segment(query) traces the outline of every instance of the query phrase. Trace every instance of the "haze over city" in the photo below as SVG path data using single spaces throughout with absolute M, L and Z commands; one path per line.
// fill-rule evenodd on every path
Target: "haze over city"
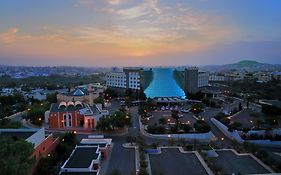
M 10 65 L 47 66 L 59 65 L 82 66 L 137 66 L 180 65 L 201 65 L 233 63 L 243 59 L 249 59 L 268 63 L 281 64 L 281 1 L 275 0 L 268 1 L 244 0 L 227 1 L 219 0 L 215 1 L 207 0 L 168 0 L 164 1 L 152 0 L 72 0 L 62 1 L 50 0 L 46 1 L 38 0 L 21 1 L 17 0 L 1 0 L 0 5 L 0 64 Z

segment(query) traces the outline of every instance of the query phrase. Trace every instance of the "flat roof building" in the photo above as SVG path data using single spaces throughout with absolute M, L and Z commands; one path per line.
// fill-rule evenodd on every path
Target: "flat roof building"
M 68 159 L 66 161 L 61 168 L 61 173 L 59 174 L 72 173 L 77 173 L 82 174 L 87 173 L 99 175 L 100 164 L 101 154 L 100 149 L 99 151 L 99 146 L 83 146 L 79 145 L 81 146 L 76 146 L 75 148 Z

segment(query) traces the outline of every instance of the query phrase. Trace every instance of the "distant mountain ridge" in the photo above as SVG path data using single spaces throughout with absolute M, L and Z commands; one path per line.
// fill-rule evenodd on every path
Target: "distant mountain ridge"
M 252 72 L 257 71 L 281 71 L 281 65 L 279 64 L 274 64 L 262 63 L 252 60 L 243 60 L 236 63 L 231 64 L 219 65 L 215 65 L 203 66 L 199 68 L 205 71 L 216 72 L 221 72 L 233 70 L 242 71 Z

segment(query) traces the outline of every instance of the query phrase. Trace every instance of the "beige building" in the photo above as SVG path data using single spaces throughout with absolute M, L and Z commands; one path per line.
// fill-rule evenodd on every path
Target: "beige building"
M 80 86 L 67 93 L 59 94 L 58 93 L 57 98 L 58 102 L 63 102 L 76 101 L 80 101 L 80 102 L 89 104 L 91 107 L 93 104 L 93 99 L 97 98 L 99 95 L 99 94 L 104 92 L 105 88 L 105 87 L 99 84 L 90 84 L 87 86 Z

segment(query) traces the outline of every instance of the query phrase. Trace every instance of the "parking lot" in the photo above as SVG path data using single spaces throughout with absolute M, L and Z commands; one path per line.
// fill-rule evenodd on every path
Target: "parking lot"
M 212 159 L 216 165 L 222 168 L 223 174 L 233 174 L 231 173 L 238 174 L 256 174 L 269 173 L 266 169 L 250 156 L 249 155 L 245 155 L 239 156 L 229 150 L 225 151 L 217 151 L 217 152 L 219 156 L 215 158 L 212 158 Z
M 149 155 L 152 172 L 152 174 L 160 173 L 164 175 L 173 175 L 171 174 L 180 175 L 184 175 L 188 174 L 197 175 L 202 175 L 207 174 L 205 170 L 198 159 L 194 153 L 182 153 L 177 149 L 172 149 L 168 148 L 170 149 L 162 149 L 162 153 L 160 154 L 151 154 Z

